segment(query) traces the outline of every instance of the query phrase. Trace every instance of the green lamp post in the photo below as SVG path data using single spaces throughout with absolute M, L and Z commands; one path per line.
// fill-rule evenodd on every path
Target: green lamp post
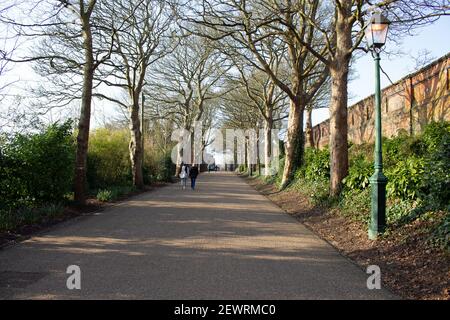
M 375 62 L 375 140 L 374 167 L 375 171 L 373 175 L 370 179 L 372 189 L 371 212 L 371 217 L 368 234 L 371 240 L 377 239 L 377 236 L 385 231 L 386 221 L 386 191 L 387 177 L 383 174 L 382 153 L 382 137 L 381 114 L 381 99 L 380 76 L 380 51 L 386 41 L 389 26 L 390 22 L 381 13 L 377 12 L 373 14 L 365 31 L 366 40 L 371 51 Z

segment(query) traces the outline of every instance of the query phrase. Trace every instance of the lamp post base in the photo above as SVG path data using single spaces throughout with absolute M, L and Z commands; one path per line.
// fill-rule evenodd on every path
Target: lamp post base
M 382 171 L 377 171 L 370 179 L 372 191 L 371 216 L 371 219 L 368 232 L 369 239 L 376 240 L 380 234 L 384 233 L 386 226 L 386 189 L 387 179 Z

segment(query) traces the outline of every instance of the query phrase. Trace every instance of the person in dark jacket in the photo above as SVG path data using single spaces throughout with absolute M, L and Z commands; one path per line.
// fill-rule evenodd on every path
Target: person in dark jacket
M 195 189 L 195 185 L 197 177 L 199 173 L 197 165 L 194 164 L 190 170 L 189 173 L 189 175 L 191 179 L 191 187 L 193 190 Z

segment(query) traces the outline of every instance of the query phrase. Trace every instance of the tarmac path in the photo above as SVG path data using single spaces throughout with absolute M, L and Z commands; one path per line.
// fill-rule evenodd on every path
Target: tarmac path
M 248 185 L 240 178 L 230 173 L 214 172 L 200 174 L 196 190 L 181 190 L 178 183 L 139 195 L 96 214 L 85 216 L 60 224 L 21 243 L 0 250 L 0 299 L 397 299 L 386 290 L 368 290 L 366 283 L 368 274 L 338 253 L 335 249 Z M 78 265 L 81 271 L 81 290 L 69 290 L 65 284 L 69 276 L 66 272 L 68 265 Z

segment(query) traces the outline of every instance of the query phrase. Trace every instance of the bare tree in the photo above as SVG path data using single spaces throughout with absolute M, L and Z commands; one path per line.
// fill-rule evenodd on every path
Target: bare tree
M 416 28 L 436 20 L 439 16 L 450 13 L 449 1 L 397 0 L 374 1 L 354 0 L 350 1 L 344 0 L 334 0 L 334 23 L 325 25 L 319 20 L 308 19 L 308 23 L 318 31 L 322 33 L 323 37 L 326 41 L 327 50 L 324 55 L 305 43 L 302 44 L 313 54 L 329 67 L 331 76 L 330 132 L 330 195 L 336 195 L 340 192 L 342 180 L 348 173 L 348 124 L 347 117 L 349 67 L 354 51 L 358 49 L 364 49 L 360 45 L 364 38 L 365 22 L 372 11 L 384 9 L 393 23 L 392 28 L 391 39 L 398 38 Z
M 330 99 L 331 89 L 330 91 L 331 84 L 331 80 L 329 77 L 324 84 L 310 102 L 306 109 L 306 126 L 305 130 L 306 136 L 306 141 L 310 147 L 315 148 L 316 144 L 314 138 L 313 131 L 312 116 L 313 110 L 328 108 Z
M 109 59 L 111 51 L 111 41 L 102 36 L 101 31 L 106 28 L 114 29 L 112 21 L 106 25 L 99 24 L 102 2 L 95 0 L 82 0 L 78 1 L 60 0 L 50 1 L 37 0 L 30 2 L 16 2 L 17 5 L 24 15 L 20 17 L 12 17 L 2 14 L 1 21 L 16 28 L 16 36 L 31 41 L 37 41 L 38 45 L 33 48 L 28 56 L 9 59 L 15 62 L 35 62 L 34 67 L 37 73 L 49 78 L 55 87 L 42 85 L 36 92 L 46 99 L 45 110 L 50 110 L 55 107 L 64 107 L 77 100 L 81 100 L 81 105 L 78 123 L 74 189 L 74 199 L 79 204 L 85 204 L 86 171 L 87 153 L 90 125 L 92 94 L 94 86 L 94 74 L 99 66 Z
M 71 7 L 74 12 L 78 15 L 81 21 L 84 55 L 83 78 L 83 87 L 81 101 L 81 110 L 78 125 L 77 146 L 75 166 L 75 181 L 74 188 L 75 200 L 81 204 L 85 202 L 86 169 L 87 161 L 87 154 L 90 124 L 91 108 L 93 81 L 94 73 L 99 64 L 94 62 L 94 55 L 92 34 L 91 23 L 90 19 L 93 11 L 96 4 L 96 0 L 89 0 L 87 7 L 82 0 L 77 7 L 65 1 L 64 5 Z
M 153 90 L 149 94 L 151 99 L 159 103 L 158 109 L 154 110 L 153 117 L 167 117 L 172 116 L 177 126 L 188 131 L 192 130 L 195 122 L 203 120 L 204 130 L 211 121 L 208 116 L 213 116 L 211 100 L 215 99 L 223 94 L 222 86 L 224 74 L 228 71 L 230 67 L 223 56 L 209 44 L 209 40 L 192 35 L 181 39 L 179 46 L 158 65 L 158 71 L 154 73 L 149 81 Z M 178 171 L 182 156 L 180 148 L 178 158 Z M 201 150 L 194 150 L 194 155 Z
M 4 75 L 9 69 L 8 64 L 12 58 L 14 53 L 18 46 L 18 38 L 11 37 L 9 33 L 9 27 L 7 24 L 0 22 L 0 32 L 2 35 L 0 38 L 0 77 L 2 77 L 2 81 Z M 0 3 L 0 17 L 5 15 L 9 11 L 15 8 L 15 3 L 10 3 L 6 4 Z M 0 101 L 2 101 L 4 97 L 4 93 L 6 88 L 12 84 L 12 82 L 5 82 L 7 83 L 0 82 Z
M 227 99 L 235 99 L 234 103 L 241 103 L 243 108 L 253 108 L 255 112 L 259 113 L 258 118 L 264 127 L 264 144 L 264 165 L 266 174 L 269 174 L 272 152 L 272 130 L 275 124 L 287 118 L 287 103 L 286 105 L 287 96 L 285 92 L 275 85 L 271 77 L 266 73 L 255 68 L 239 55 L 236 57 L 231 54 L 230 58 L 233 62 L 234 67 L 238 72 L 238 76 L 230 75 L 230 85 L 241 89 L 245 93 L 244 98 L 238 94 L 229 95 Z M 281 63 L 284 51 L 271 51 L 269 62 L 272 70 L 281 78 Z M 259 136 L 259 127 L 255 127 L 258 134 Z M 223 112 L 227 112 L 226 105 Z M 255 120 L 250 122 L 255 125 Z M 249 128 L 251 124 L 246 124 Z
M 320 10 L 319 1 L 303 1 L 291 2 L 290 0 L 282 2 L 260 0 L 248 1 L 237 1 L 215 0 L 201 3 L 200 10 L 195 5 L 191 8 L 194 13 L 189 20 L 207 27 L 212 31 L 202 36 L 217 39 L 222 39 L 226 37 L 231 37 L 239 44 L 252 52 L 254 58 L 253 65 L 257 68 L 267 73 L 275 84 L 285 92 L 290 98 L 290 106 L 286 147 L 286 157 L 282 180 L 282 188 L 290 182 L 297 167 L 301 165 L 303 161 L 304 138 L 303 133 L 303 121 L 304 111 L 306 107 L 328 77 L 328 69 L 323 66 L 321 56 L 316 56 L 304 47 L 304 42 L 316 52 L 322 53 L 327 51 L 323 40 L 318 38 L 314 27 L 307 22 L 308 18 L 314 20 L 321 19 L 326 21 L 326 11 Z M 269 61 L 268 46 L 281 45 L 281 43 L 287 47 L 287 63 L 290 68 L 290 81 L 286 82 L 279 78 L 271 67 Z M 311 86 L 305 86 L 306 81 Z
M 156 0 L 114 0 L 109 3 L 103 13 L 105 21 L 116 20 L 124 22 L 122 27 L 111 34 L 114 39 L 114 45 L 112 57 L 102 68 L 100 77 L 102 82 L 113 88 L 118 88 L 127 94 L 126 100 L 114 97 L 114 96 L 98 92 L 94 93 L 95 97 L 112 101 L 128 111 L 131 136 L 129 147 L 132 170 L 133 184 L 139 188 L 143 188 L 144 184 L 142 168 L 142 144 L 140 112 L 141 99 L 145 84 L 145 79 L 150 66 L 163 57 L 173 49 L 174 43 L 172 37 L 172 27 L 173 17 L 169 2 Z
M 256 111 L 255 108 L 254 102 L 247 94 L 245 86 L 238 86 L 237 89 L 231 81 L 230 85 L 234 86 L 234 90 L 230 91 L 226 95 L 222 97 L 221 112 L 221 125 L 222 129 L 235 129 L 242 130 L 244 141 L 240 141 L 237 143 L 245 143 L 244 148 L 245 156 L 244 163 L 239 163 L 237 153 L 242 150 L 242 145 L 239 146 L 233 143 L 235 149 L 226 151 L 232 153 L 234 158 L 234 164 L 245 164 L 250 174 L 252 167 L 249 144 L 250 139 L 248 130 L 258 128 L 263 124 L 264 120 L 262 113 Z M 258 147 L 261 138 L 257 129 L 256 143 Z M 258 165 L 260 164 L 259 152 L 258 148 L 256 152 L 257 158 L 256 160 Z
M 434 56 L 433 56 L 431 51 L 427 49 L 423 49 L 418 51 L 413 55 L 409 54 L 410 58 L 414 61 L 414 65 L 413 67 L 409 69 L 409 73 L 414 73 L 428 65 L 432 61 L 438 59 Z

